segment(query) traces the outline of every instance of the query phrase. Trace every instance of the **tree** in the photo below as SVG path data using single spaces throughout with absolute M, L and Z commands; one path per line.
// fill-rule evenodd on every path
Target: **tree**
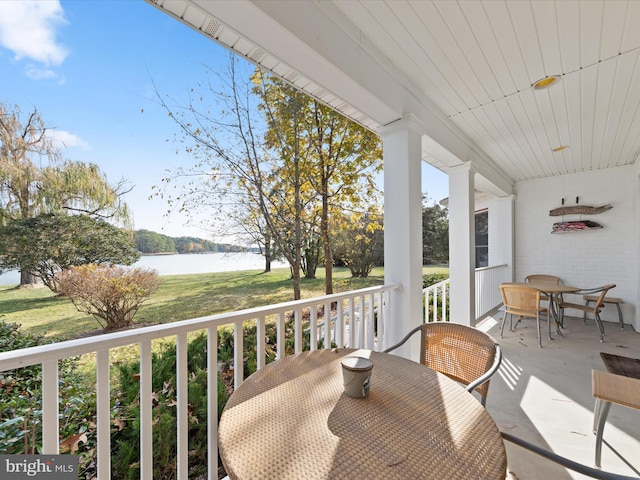
M 79 311 L 95 316 L 105 331 L 117 330 L 131 325 L 133 318 L 143 303 L 158 289 L 159 279 L 156 271 L 139 268 L 132 268 L 121 266 L 103 266 L 90 264 L 71 268 L 58 274 L 56 279 L 59 293 L 69 297 Z
M 10 220 L 6 226 L 0 226 L 0 251 L 3 255 L 0 259 L 0 267 L 9 269 L 14 268 L 24 268 L 43 281 L 42 282 L 53 291 L 57 293 L 56 274 L 72 267 L 91 263 L 111 265 L 115 264 L 130 265 L 139 259 L 139 254 L 129 234 L 119 228 L 100 219 L 95 219 L 85 215 L 67 215 L 41 214 L 36 217 Z
M 374 266 L 384 264 L 384 245 L 383 218 L 374 208 L 371 211 L 363 215 L 352 214 L 344 218 L 345 223 L 350 226 L 334 234 L 333 242 L 337 260 L 349 268 L 353 277 L 367 278 Z
M 142 229 L 135 232 L 135 240 L 137 249 L 143 253 L 173 253 L 176 249 L 175 241 L 170 237 L 147 230 Z
M 362 204 L 375 190 L 373 175 L 381 168 L 380 140 L 377 136 L 341 116 L 282 81 L 259 70 L 254 71 L 251 77 L 253 84 L 242 83 L 236 75 L 236 60 L 232 58 L 227 77 L 219 74 L 224 92 L 215 91 L 209 82 L 206 86 L 210 91 L 196 97 L 205 102 L 213 96 L 223 105 L 218 116 L 213 114 L 211 105 L 190 103 L 183 113 L 175 111 L 158 95 L 161 103 L 178 124 L 184 136 L 178 142 L 188 145 L 185 151 L 199 160 L 193 169 L 180 171 L 165 182 L 174 186 L 177 179 L 187 182 L 181 195 L 168 201 L 183 212 L 196 208 L 201 212 L 204 205 L 212 206 L 217 219 L 233 220 L 239 229 L 266 253 L 281 255 L 290 263 L 295 299 L 300 297 L 300 269 L 309 277 L 313 277 L 319 259 L 318 249 L 322 248 L 327 274 L 326 292 L 332 292 L 332 252 L 329 232 L 340 225 L 330 220 L 334 211 L 362 209 Z M 261 113 L 263 118 L 256 118 L 255 112 Z M 267 257 L 266 271 L 270 261 Z
M 428 205 L 429 199 L 425 194 L 423 197 L 422 220 L 423 238 L 423 264 L 442 263 L 447 263 L 449 259 L 449 234 L 448 211 L 446 208 L 438 204 Z
M 28 219 L 44 213 L 81 213 L 98 218 L 108 218 L 122 223 L 127 227 L 130 223 L 130 216 L 127 206 L 121 200 L 121 196 L 128 191 L 124 179 L 112 186 L 97 165 L 61 159 L 60 150 L 36 108 L 24 117 L 19 106 L 10 107 L 0 102 L 0 225 L 12 219 Z M 35 282 L 35 278 L 28 269 L 21 266 L 21 285 Z
M 332 210 L 340 211 L 347 206 L 353 210 L 361 209 L 363 205 L 376 199 L 377 191 L 373 176 L 382 169 L 382 152 L 380 139 L 377 135 L 352 121 L 314 99 L 310 99 L 309 119 L 306 124 L 314 155 L 309 180 L 320 199 L 320 234 L 322 241 L 326 274 L 325 285 L 325 294 L 333 294 L 332 281 L 333 254 L 331 246 L 330 233 L 332 229 L 341 227 L 337 221 L 331 222 Z M 333 217 L 340 218 L 340 214 Z

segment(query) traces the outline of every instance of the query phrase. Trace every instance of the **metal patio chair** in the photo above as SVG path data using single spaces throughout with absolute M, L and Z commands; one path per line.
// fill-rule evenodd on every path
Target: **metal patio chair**
M 558 306 L 560 314 L 560 323 L 563 324 L 564 310 L 568 308 L 578 310 L 584 313 L 583 322 L 586 323 L 586 314 L 589 313 L 593 314 L 597 325 L 600 332 L 601 342 L 604 342 L 604 337 L 605 333 L 603 324 L 600 315 L 607 292 L 617 286 L 614 284 L 608 284 L 601 287 L 597 287 L 592 289 L 585 289 L 575 293 L 580 295 L 585 294 L 599 294 L 597 300 L 592 304 L 586 304 L 588 305 L 564 301 L 562 298 Z
M 517 315 L 518 319 L 516 327 L 523 317 L 536 318 L 537 331 L 537 335 L 539 343 L 539 347 L 542 347 L 540 328 L 540 314 L 547 312 L 547 318 L 549 340 L 551 338 L 550 308 L 541 306 L 540 302 L 541 298 L 541 291 L 524 285 L 504 284 L 499 286 L 504 306 L 504 314 L 501 326 L 500 334 L 502 338 L 505 321 L 508 314 L 510 317 L 510 331 L 514 331 L 513 320 L 513 315 Z

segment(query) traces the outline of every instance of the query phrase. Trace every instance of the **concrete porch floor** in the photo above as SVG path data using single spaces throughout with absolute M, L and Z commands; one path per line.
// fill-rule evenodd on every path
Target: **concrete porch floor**
M 486 408 L 495 420 L 500 430 L 510 433 L 555 453 L 588 466 L 594 467 L 595 436 L 592 432 L 594 399 L 591 392 L 591 369 L 606 370 L 599 354 L 605 352 L 640 359 L 640 335 L 628 324 L 623 331 L 617 323 L 605 323 L 605 342 L 601 344 L 598 329 L 592 319 L 583 324 L 582 318 L 566 317 L 562 337 L 557 337 L 552 323 L 553 340 L 549 341 L 546 332 L 546 318 L 542 321 L 543 347 L 539 348 L 536 335 L 535 319 L 523 319 L 514 333 L 508 330 L 508 318 L 503 338 L 499 338 L 502 312 L 495 311 L 477 326 L 492 335 L 501 345 L 504 355 L 502 366 L 491 382 Z M 604 432 L 604 441 L 602 449 L 602 471 L 640 477 L 640 411 L 612 405 Z M 567 479 L 583 479 L 588 477 L 568 470 L 539 456 L 507 442 L 508 480 Z

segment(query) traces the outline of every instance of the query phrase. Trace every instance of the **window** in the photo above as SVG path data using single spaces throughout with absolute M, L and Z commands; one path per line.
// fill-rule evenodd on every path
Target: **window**
M 488 253 L 488 210 L 484 210 L 475 213 L 475 266 L 476 268 L 488 266 L 489 262 Z

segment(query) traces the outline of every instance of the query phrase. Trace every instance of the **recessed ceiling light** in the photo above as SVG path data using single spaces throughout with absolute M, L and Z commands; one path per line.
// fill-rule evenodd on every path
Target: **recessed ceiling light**
M 570 147 L 566 145 L 562 145 L 557 147 L 556 147 L 552 149 L 552 152 L 557 152 L 562 151 Z
M 561 78 L 560 75 L 552 75 L 554 76 L 549 76 L 539 80 L 533 83 L 532 86 L 535 89 L 542 89 L 547 88 L 559 82 Z

